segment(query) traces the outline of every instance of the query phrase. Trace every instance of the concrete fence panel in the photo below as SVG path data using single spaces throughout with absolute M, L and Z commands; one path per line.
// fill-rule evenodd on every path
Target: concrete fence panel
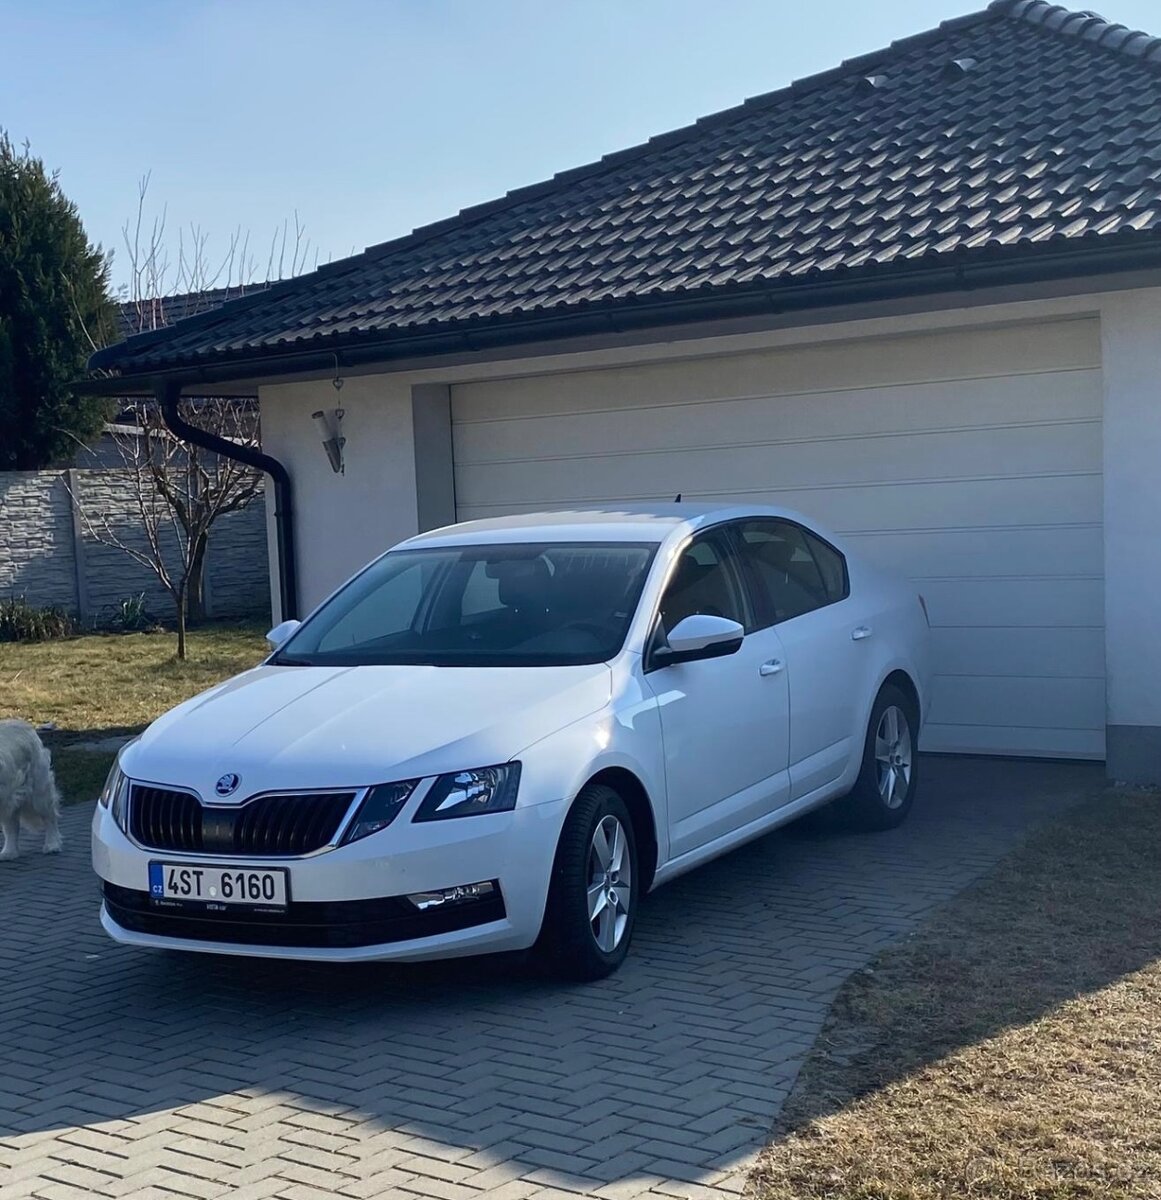
M 79 613 L 70 497 L 65 482 L 65 471 L 51 472 L 0 472 L 0 596 L 22 595 L 40 606 L 56 606 Z
M 124 599 L 144 593 L 149 610 L 158 617 L 170 616 L 171 600 L 154 572 L 122 550 L 100 542 L 106 526 L 119 541 L 143 550 L 148 546 L 130 472 L 125 470 L 74 470 L 0 473 L 0 597 L 19 596 L 36 606 L 59 606 L 89 622 L 106 623 Z M 247 508 L 220 518 L 211 531 L 207 553 L 205 594 L 208 614 L 213 617 L 269 617 L 264 497 L 259 497 Z M 167 527 L 161 540 L 176 570 L 177 534 Z

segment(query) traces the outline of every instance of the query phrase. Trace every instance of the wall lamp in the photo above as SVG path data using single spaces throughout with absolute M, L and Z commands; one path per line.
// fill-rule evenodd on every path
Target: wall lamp
M 311 416 L 321 439 L 331 467 L 335 473 L 345 474 L 344 449 L 346 439 L 342 436 L 342 421 L 345 413 L 341 407 L 330 410 L 317 410 Z

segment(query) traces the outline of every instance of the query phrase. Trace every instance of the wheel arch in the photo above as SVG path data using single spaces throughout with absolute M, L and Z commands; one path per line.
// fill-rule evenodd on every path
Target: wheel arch
M 887 675 L 880 685 L 876 697 L 888 686 L 894 686 L 908 698 L 913 706 L 917 724 L 916 734 L 922 723 L 924 714 L 918 688 L 911 676 L 901 668 L 896 668 Z
M 641 895 L 647 893 L 652 884 L 657 869 L 659 850 L 655 812 L 647 790 L 637 775 L 625 767 L 611 766 L 602 769 L 587 779 L 582 788 L 596 783 L 612 788 L 623 799 L 633 821 L 638 853 L 638 864 L 642 880 Z

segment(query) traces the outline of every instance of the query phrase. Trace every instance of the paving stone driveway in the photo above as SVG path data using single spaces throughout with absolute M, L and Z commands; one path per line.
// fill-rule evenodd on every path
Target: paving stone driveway
M 928 758 L 923 802 L 903 830 L 877 836 L 775 834 L 664 888 L 646 902 L 630 959 L 618 976 L 593 986 L 559 986 L 499 959 L 419 968 L 368 966 L 334 968 L 128 951 L 107 941 L 96 923 L 97 888 L 87 869 L 87 805 L 66 814 L 67 854 L 0 865 L 0 1193 L 5 1197 L 156 1196 L 327 1196 L 510 1200 L 582 1194 L 620 1200 L 646 1192 L 692 1199 L 737 1193 L 838 987 L 849 973 L 990 866 L 1033 824 L 1100 788 L 1099 767 Z

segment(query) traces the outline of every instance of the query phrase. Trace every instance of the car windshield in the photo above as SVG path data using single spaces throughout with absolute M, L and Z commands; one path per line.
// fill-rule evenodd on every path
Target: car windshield
M 654 543 L 572 543 L 476 545 L 392 551 L 364 570 L 309 619 L 271 660 L 275 665 L 303 666 L 340 665 L 541 666 L 595 663 L 614 657 L 622 647 L 656 549 Z

